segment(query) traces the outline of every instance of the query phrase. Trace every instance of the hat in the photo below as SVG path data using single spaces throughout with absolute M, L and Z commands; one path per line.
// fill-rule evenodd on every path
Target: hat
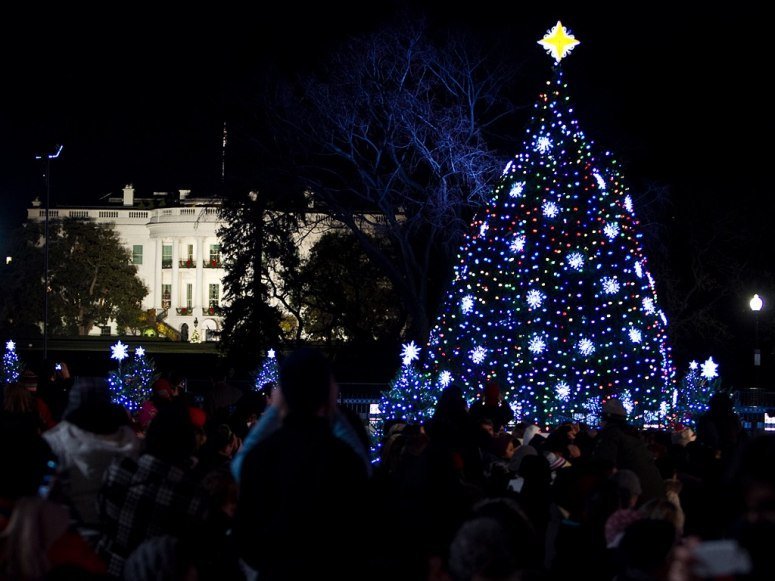
M 611 476 L 611 480 L 620 488 L 627 490 L 633 496 L 642 494 L 642 489 L 639 476 L 633 471 L 629 469 L 619 469 Z
M 38 383 L 38 377 L 36 373 L 30 370 L 25 370 L 21 375 L 19 379 L 19 383 L 26 388 L 31 391 L 37 391 Z
M 566 459 L 562 456 L 558 454 L 551 452 L 545 452 L 544 454 L 549 464 L 550 470 L 554 471 L 555 470 L 565 467 L 569 464 Z
M 162 397 L 171 398 L 172 394 L 172 385 L 168 380 L 163 378 L 158 378 L 152 385 L 153 392 L 158 395 Z
M 201 429 L 205 426 L 207 419 L 207 415 L 205 411 L 200 408 L 193 406 L 189 406 L 188 411 L 190 420 L 194 427 Z
M 627 418 L 627 412 L 622 403 L 619 399 L 615 398 L 610 398 L 605 401 L 602 407 L 603 414 L 605 414 L 623 417 Z

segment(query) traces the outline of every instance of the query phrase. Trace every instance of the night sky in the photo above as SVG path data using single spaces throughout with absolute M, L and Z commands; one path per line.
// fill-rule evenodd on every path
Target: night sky
M 289 72 L 311 68 L 348 33 L 369 30 L 394 11 L 394 2 L 371 2 L 354 14 L 335 2 L 310 6 L 286 2 L 262 16 L 260 3 L 232 13 L 210 7 L 204 12 L 167 13 L 134 7 L 132 12 L 74 14 L 72 7 L 36 8 L 34 14 L 4 19 L 0 36 L 2 87 L 0 94 L 0 193 L 5 207 L 0 220 L 0 246 L 22 219 L 29 201 L 44 190 L 35 156 L 63 143 L 63 153 L 52 169 L 51 203 L 90 203 L 130 182 L 147 191 L 189 188 L 206 192 L 219 186 L 221 131 L 226 119 L 235 142 L 248 137 L 234 111 L 250 103 L 250 88 L 267 63 Z M 672 207 L 661 218 L 667 231 L 680 232 L 699 220 L 714 228 L 745 228 L 757 243 L 743 260 L 753 261 L 763 272 L 761 280 L 739 281 L 739 286 L 763 284 L 774 257 L 768 235 L 775 205 L 770 187 L 773 150 L 768 141 L 773 129 L 771 95 L 763 86 L 770 83 L 768 20 L 754 3 L 734 2 L 719 10 L 706 4 L 694 15 L 675 2 L 618 3 L 616 10 L 542 7 L 530 3 L 481 1 L 450 11 L 442 3 L 424 2 L 433 27 L 467 27 L 486 38 L 505 40 L 521 70 L 514 98 L 526 107 L 513 118 L 515 154 L 532 104 L 549 75 L 551 60 L 536 42 L 559 18 L 582 42 L 563 63 L 581 126 L 589 137 L 614 152 L 634 193 L 652 183 L 667 187 Z M 746 316 L 747 301 L 730 306 L 730 318 Z

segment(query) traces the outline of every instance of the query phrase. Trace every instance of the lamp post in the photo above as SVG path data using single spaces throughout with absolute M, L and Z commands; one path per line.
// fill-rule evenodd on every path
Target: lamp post
M 755 380 L 756 384 L 755 387 L 758 387 L 759 377 L 760 373 L 759 372 L 761 364 L 761 354 L 759 346 L 758 330 L 759 314 L 763 306 L 763 301 L 758 294 L 754 294 L 749 303 L 749 305 L 754 314 L 754 358 Z
M 45 362 L 48 358 L 47 352 L 48 350 L 48 318 L 49 274 L 49 219 L 50 197 L 50 163 L 52 159 L 57 159 L 62 152 L 63 146 L 59 145 L 54 153 L 39 155 L 34 156 L 36 160 L 45 160 L 45 172 L 44 174 L 46 191 L 44 225 L 44 315 L 43 338 L 43 359 Z

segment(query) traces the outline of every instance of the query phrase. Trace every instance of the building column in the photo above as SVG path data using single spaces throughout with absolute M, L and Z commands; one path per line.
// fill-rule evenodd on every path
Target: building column
M 193 292 L 193 304 L 194 312 L 199 314 L 199 316 L 203 316 L 203 269 L 204 271 L 203 262 L 210 259 L 204 256 L 204 238 L 200 237 L 196 237 L 196 273 L 195 284 Z
M 156 310 L 159 311 L 163 310 L 162 303 L 162 238 L 156 238 L 155 243 L 154 277 L 154 288 L 153 305 Z
M 173 239 L 172 246 L 172 269 L 171 292 L 171 305 L 170 309 L 173 314 L 177 314 L 175 309 L 179 307 L 179 239 Z

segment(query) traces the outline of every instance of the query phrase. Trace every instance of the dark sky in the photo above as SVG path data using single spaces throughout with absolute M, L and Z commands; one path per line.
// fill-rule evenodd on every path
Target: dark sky
M 133 5 L 132 11 L 78 14 L 69 6 L 35 8 L 32 14 L 3 19 L 0 42 L 2 88 L 0 92 L 0 195 L 5 205 L 0 222 L 0 244 L 22 219 L 25 206 L 44 189 L 34 156 L 64 144 L 63 155 L 52 167 L 52 203 L 94 203 L 101 195 L 118 191 L 128 181 L 145 190 L 205 189 L 218 186 L 222 125 L 235 101 L 249 100 L 243 90 L 266 62 L 290 71 L 311 66 L 348 33 L 371 29 L 395 8 L 394 2 L 370 2 L 356 12 L 336 2 L 307 5 L 286 1 L 262 13 L 262 2 L 231 13 L 211 6 L 202 11 L 165 12 Z M 770 185 L 773 150 L 769 142 L 773 129 L 771 93 L 764 87 L 771 82 L 768 21 L 755 3 L 733 2 L 718 10 L 705 3 L 694 13 L 687 13 L 680 2 L 619 2 L 615 9 L 565 8 L 550 3 L 484 0 L 453 9 L 442 3 L 424 2 L 434 27 L 467 27 L 491 39 L 505 39 L 522 69 L 515 99 L 530 106 L 550 73 L 550 59 L 535 42 L 560 18 L 582 42 L 564 64 L 582 129 L 622 161 L 625 177 L 635 190 L 653 182 L 668 187 L 673 207 L 667 228 L 680 231 L 693 221 L 725 220 L 729 213 L 750 216 L 751 235 L 760 237 L 755 259 L 766 269 L 773 257 L 767 242 L 773 207 Z M 514 136 L 514 154 L 523 136 L 518 130 Z M 530 109 L 513 123 L 521 128 Z

